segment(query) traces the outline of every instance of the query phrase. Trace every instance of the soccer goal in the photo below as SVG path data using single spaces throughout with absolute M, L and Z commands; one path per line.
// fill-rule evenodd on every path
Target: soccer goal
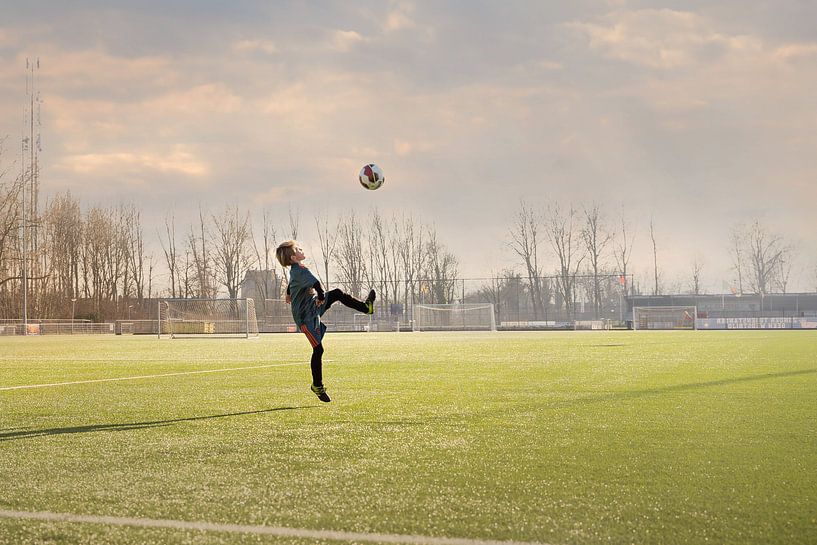
M 258 337 L 259 331 L 255 309 L 254 300 L 250 298 L 242 299 L 161 299 L 158 304 L 159 338 L 167 335 L 171 338 L 192 337 Z
M 494 310 L 494 305 L 490 303 L 469 303 L 465 304 L 418 304 L 413 306 L 413 314 L 412 331 L 480 330 L 496 331 L 496 326 Z
M 657 306 L 653 307 L 633 307 L 633 330 L 692 330 L 696 329 L 696 324 L 697 308 L 694 306 Z

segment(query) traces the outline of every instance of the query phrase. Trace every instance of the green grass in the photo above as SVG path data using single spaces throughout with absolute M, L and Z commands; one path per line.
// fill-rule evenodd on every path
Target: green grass
M 309 345 L 300 335 L 270 335 L 257 340 L 161 340 L 136 337 L 0 338 L 0 387 L 297 362 L 301 365 L 0 391 L 0 509 L 291 527 L 305 529 L 570 544 L 621 543 L 817 543 L 817 336 L 812 332 L 650 332 L 570 333 L 328 334 L 324 378 L 334 402 L 322 405 L 309 390 Z M 0 543 L 310 543 L 306 539 L 0 518 Z

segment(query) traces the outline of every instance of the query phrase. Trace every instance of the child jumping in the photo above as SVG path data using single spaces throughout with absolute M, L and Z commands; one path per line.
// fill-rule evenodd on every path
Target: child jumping
M 360 301 L 336 288 L 325 293 L 319 281 L 302 263 L 306 257 L 302 249 L 294 239 L 280 244 L 276 250 L 276 256 L 282 267 L 290 267 L 289 282 L 287 289 L 286 302 L 290 304 L 294 321 L 299 330 L 305 334 L 313 349 L 311 358 L 312 390 L 322 402 L 331 402 L 322 380 L 322 359 L 323 351 L 322 340 L 327 326 L 321 322 L 320 318 L 335 302 L 339 301 L 346 306 L 366 314 L 373 314 L 376 295 L 374 290 L 370 291 L 365 301 Z

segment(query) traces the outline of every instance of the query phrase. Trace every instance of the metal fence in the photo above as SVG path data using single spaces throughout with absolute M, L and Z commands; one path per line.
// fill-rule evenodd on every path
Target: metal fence
M 625 296 L 625 283 L 621 276 L 607 275 L 599 278 L 598 291 L 592 276 L 577 277 L 572 303 L 566 305 L 557 288 L 557 277 L 543 277 L 539 279 L 541 297 L 534 297 L 535 282 L 523 277 L 471 279 L 458 279 L 451 282 L 447 295 L 449 303 L 493 303 L 497 330 L 523 330 L 628 329 L 632 327 L 632 310 L 634 306 L 695 306 L 702 329 L 793 328 L 812 328 L 817 316 L 817 293 L 758 295 L 737 295 L 731 294 L 695 295 Z M 386 290 L 378 285 L 378 302 L 374 316 L 364 316 L 339 304 L 332 307 L 324 317 L 324 321 L 332 331 L 412 331 L 414 304 L 438 303 L 429 288 L 413 290 L 404 282 L 402 288 Z M 283 300 L 268 300 L 257 308 L 261 332 L 294 331 L 290 309 Z M 339 285 L 342 289 L 349 290 L 349 286 Z M 774 318 L 790 318 L 787 322 Z
M 522 277 L 459 279 L 451 280 L 443 289 L 428 282 L 422 281 L 374 285 L 379 293 L 375 313 L 371 316 L 361 314 L 337 303 L 322 318 L 331 331 L 409 331 L 413 329 L 414 304 L 493 303 L 496 327 L 500 330 L 603 329 L 631 327 L 633 307 L 666 306 L 696 306 L 699 329 L 817 329 L 817 293 L 757 295 L 722 294 L 710 295 L 693 295 L 625 296 L 623 279 L 615 274 L 601 277 L 597 286 L 592 276 L 577 276 L 571 302 L 567 305 L 560 293 L 557 277 L 542 277 L 535 281 Z M 92 324 L 89 320 L 29 320 L 25 327 L 21 320 L 0 320 L 0 335 L 46 334 L 157 334 L 158 322 L 154 319 L 141 319 Z M 256 302 L 256 313 L 260 332 L 295 332 L 290 306 L 280 298 Z M 335 284 L 328 288 L 338 287 L 362 298 L 365 293 L 354 293 L 349 285 Z
M 495 312 L 495 319 L 498 329 L 514 329 L 573 328 L 577 322 L 603 322 L 609 324 L 624 324 L 627 319 L 626 312 L 625 287 L 632 279 L 607 274 L 598 276 L 580 275 L 573 278 L 572 289 L 563 290 L 559 276 L 545 276 L 530 278 L 516 275 L 436 281 L 426 279 L 411 281 L 377 282 L 372 285 L 378 292 L 378 303 L 374 319 L 378 330 L 410 329 L 414 318 L 413 313 L 415 304 L 456 304 L 493 303 Z M 370 288 L 341 283 L 329 287 L 338 287 L 360 298 Z M 565 301 L 563 291 L 568 291 L 571 300 Z
M 46 335 L 98 334 L 113 334 L 116 326 L 112 323 L 93 323 L 87 320 L 76 320 L 72 321 L 58 320 L 35 320 L 26 322 L 15 320 L 0 320 L 0 336 Z
M 633 306 L 641 307 L 660 306 L 696 306 L 698 314 L 697 318 L 705 319 L 724 318 L 800 318 L 817 317 L 817 293 L 771 294 L 733 294 L 698 295 L 666 295 L 648 296 L 636 295 L 628 298 L 626 311 L 631 313 Z

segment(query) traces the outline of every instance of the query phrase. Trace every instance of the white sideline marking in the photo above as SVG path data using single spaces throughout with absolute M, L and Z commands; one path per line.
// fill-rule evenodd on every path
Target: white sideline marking
M 53 522 L 72 522 L 141 527 L 207 531 L 315 539 L 322 539 L 357 542 L 399 543 L 433 545 L 547 545 L 543 543 L 489 540 L 411 535 L 367 533 L 325 530 L 314 530 L 295 528 L 252 525 L 225 524 L 204 522 L 195 522 L 176 520 L 85 515 L 65 513 L 13 511 L 11 510 L 0 510 L 0 518 L 39 520 Z
M 0 357 L 0 361 L 29 361 L 40 362 L 44 361 L 53 362 L 152 362 L 180 361 L 201 363 L 203 362 L 222 361 L 211 358 L 180 358 L 176 359 L 160 358 L 146 358 L 138 356 L 128 357 L 117 357 L 113 358 L 107 357 L 89 357 L 85 356 L 79 357 L 55 357 L 51 355 L 46 356 L 40 355 L 4 355 Z
M 94 383 L 135 380 L 166 377 L 186 375 L 224 372 L 244 370 L 299 365 L 303 365 L 303 362 L 290 362 L 288 363 L 281 363 L 253 366 L 204 370 L 190 371 L 136 376 L 94 379 L 53 383 L 0 387 L 0 391 L 40 388 L 59 386 Z

